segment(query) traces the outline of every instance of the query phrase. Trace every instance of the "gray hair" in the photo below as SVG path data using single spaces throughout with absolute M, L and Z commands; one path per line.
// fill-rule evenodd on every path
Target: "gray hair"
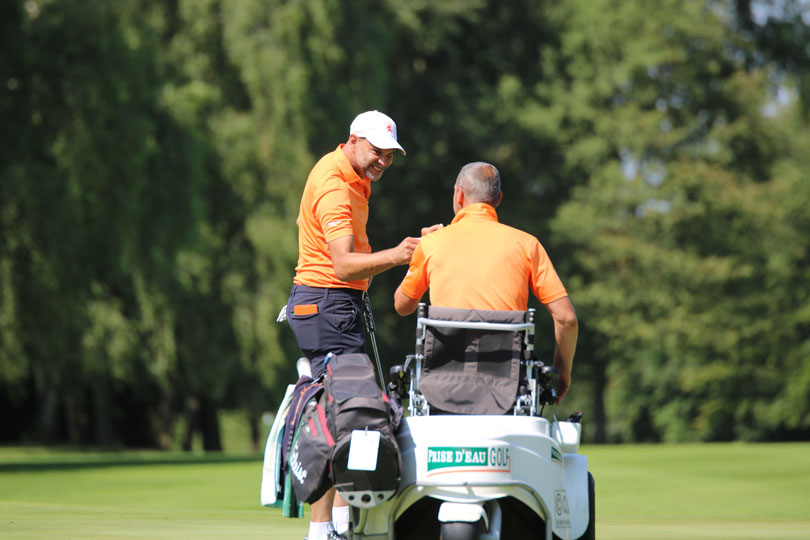
M 500 174 L 497 168 L 489 163 L 481 162 L 474 162 L 466 165 L 462 168 L 457 177 L 456 184 L 463 192 L 468 203 L 486 203 L 494 206 L 498 203 L 501 190 L 501 183 Z

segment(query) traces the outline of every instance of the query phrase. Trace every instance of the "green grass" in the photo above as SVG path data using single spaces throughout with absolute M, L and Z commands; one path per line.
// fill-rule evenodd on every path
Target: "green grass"
M 257 454 L 214 456 L 148 452 L 128 453 L 83 453 L 37 449 L 2 449 L 0 453 L 0 538 L 5 539 L 220 539 L 301 539 L 306 535 L 307 520 L 282 518 L 279 510 L 260 507 L 259 499 L 261 460 Z
M 255 454 L 219 455 L 143 452 L 110 453 L 34 448 L 0 448 L 0 537 L 4 539 L 227 539 L 301 540 L 307 532 L 308 519 L 285 519 L 278 510 L 264 508 L 259 505 L 260 457 Z M 624 539 L 810 539 L 810 444 L 720 444 L 708 445 L 591 446 L 583 447 L 596 480 L 597 532 L 599 540 Z
M 697 445 L 669 445 L 584 447 L 582 452 L 589 456 L 589 467 L 596 478 L 597 530 L 600 539 L 783 539 L 810 539 L 810 444 L 729 444 Z

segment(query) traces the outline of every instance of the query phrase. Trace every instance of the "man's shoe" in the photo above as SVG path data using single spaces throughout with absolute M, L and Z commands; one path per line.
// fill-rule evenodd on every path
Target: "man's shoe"
M 334 531 L 330 531 L 327 537 L 328 539 L 329 540 L 348 540 L 346 536 L 339 534 Z

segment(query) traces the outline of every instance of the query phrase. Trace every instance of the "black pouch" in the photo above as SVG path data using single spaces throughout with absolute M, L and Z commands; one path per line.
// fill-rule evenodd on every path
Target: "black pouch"
M 288 473 L 291 477 L 291 482 L 298 500 L 311 504 L 321 498 L 331 486 L 329 473 L 330 455 L 335 442 L 328 428 L 324 409 L 316 398 L 311 398 L 306 405 L 295 435 L 289 455 L 288 466 Z

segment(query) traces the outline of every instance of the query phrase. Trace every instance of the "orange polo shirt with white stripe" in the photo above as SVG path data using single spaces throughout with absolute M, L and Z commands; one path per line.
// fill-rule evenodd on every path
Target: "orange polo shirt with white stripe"
M 298 239 L 299 255 L 294 284 L 328 288 L 349 288 L 364 291 L 368 289 L 368 279 L 348 281 L 341 281 L 335 273 L 327 243 L 342 237 L 353 235 L 354 251 L 360 253 L 370 253 L 371 249 L 366 232 L 369 208 L 368 203 L 371 191 L 371 181 L 358 175 L 342 151 L 343 143 L 337 149 L 321 158 L 312 169 L 306 182 L 299 210 L 298 223 L 299 235 Z
M 474 309 L 499 310 L 527 310 L 529 289 L 544 305 L 565 297 L 567 293 L 542 245 L 535 237 L 521 230 L 499 223 L 495 208 L 486 203 L 476 203 L 465 207 L 458 212 L 451 224 L 422 238 L 413 255 L 407 274 L 401 284 L 401 292 L 413 299 L 418 299 L 430 288 L 430 303 L 435 306 Z

